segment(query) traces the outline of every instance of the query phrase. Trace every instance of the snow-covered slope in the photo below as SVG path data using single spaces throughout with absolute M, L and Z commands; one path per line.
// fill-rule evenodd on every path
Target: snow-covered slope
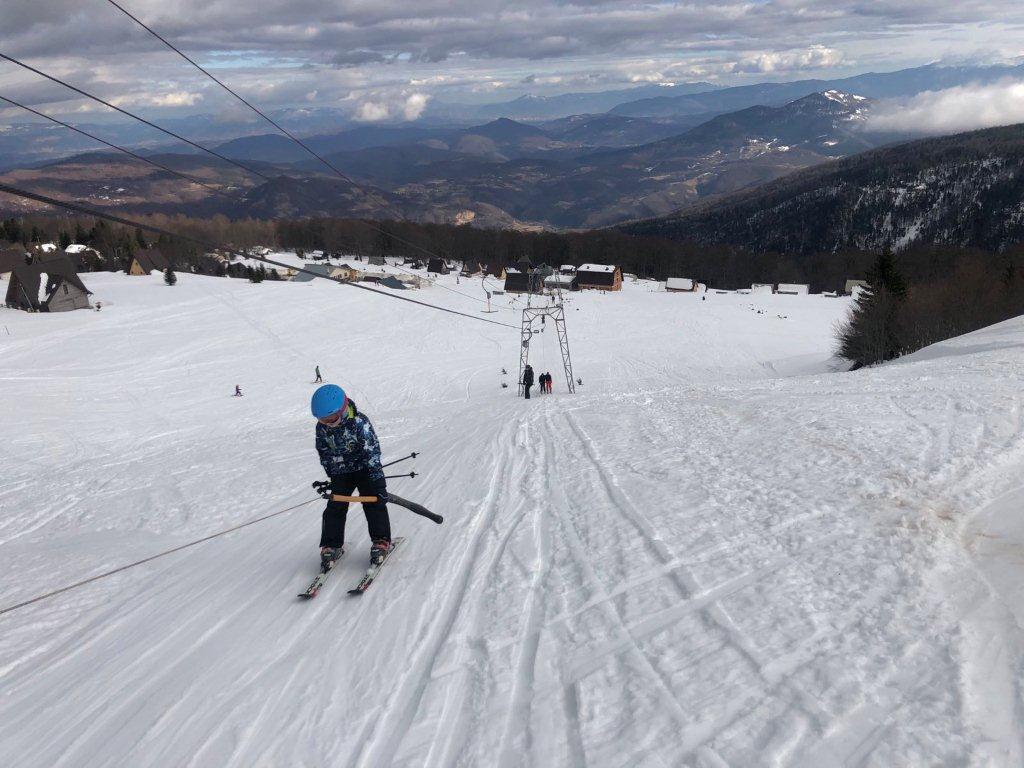
M 174 288 L 152 279 L 93 274 L 88 281 L 103 311 L 31 316 L 0 309 L 0 371 L 5 407 L 0 426 L 0 607 L 312 498 L 309 483 L 320 476 L 307 409 L 314 364 L 344 386 L 375 421 L 388 456 L 421 450 L 420 479 L 394 481 L 393 489 L 446 515 L 442 528 L 393 508 L 394 529 L 410 544 L 365 598 L 343 594 L 365 564 L 368 543 L 360 513 L 350 515 L 350 552 L 316 602 L 294 599 L 316 571 L 320 502 L 0 617 L 0 763 L 17 766 L 827 766 L 1020 765 L 1020 570 L 1019 479 L 1024 452 L 1018 379 L 1024 370 L 1024 323 L 1015 321 L 924 351 L 898 364 L 851 374 L 830 373 L 831 326 L 846 310 L 846 300 L 808 297 L 664 294 L 630 283 L 620 295 L 574 294 L 567 314 L 580 390 L 524 402 L 500 386 L 502 366 L 515 372 L 519 333 L 409 306 L 325 282 L 260 284 L 182 275 Z M 550 329 L 534 341 L 534 367 L 558 373 L 557 343 Z M 478 302 L 432 286 L 415 296 L 476 313 Z M 446 286 L 482 296 L 477 285 L 445 278 Z M 518 324 L 515 311 L 487 316 Z

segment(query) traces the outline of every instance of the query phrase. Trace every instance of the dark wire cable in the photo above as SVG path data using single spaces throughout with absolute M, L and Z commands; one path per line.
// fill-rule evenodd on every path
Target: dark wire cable
M 96 581 L 104 579 L 116 574 L 171 554 L 252 525 L 295 510 L 320 500 L 318 497 L 285 509 L 274 512 L 215 533 L 128 564 L 110 570 L 7 607 L 0 609 L 0 615 L 5 614 Z
M 0 59 L 4 59 L 33 73 L 69 89 L 91 100 L 138 121 L 167 135 L 267 181 L 272 181 L 270 177 L 241 163 L 231 159 L 215 151 L 205 147 L 181 135 L 160 126 L 142 117 L 87 92 L 61 79 L 46 73 L 12 57 L 0 52 Z
M 190 182 L 201 186 L 216 194 L 235 199 L 238 199 L 218 188 L 189 175 L 172 169 L 153 160 L 140 155 L 126 148 L 114 144 L 77 127 L 4 96 L 0 95 L 1 100 L 104 145 L 127 155 L 135 159 Z
M 466 313 L 377 289 L 367 286 L 320 274 L 314 271 L 264 257 L 247 254 L 237 250 L 223 247 L 204 239 L 177 233 L 149 224 L 132 220 L 77 203 L 61 200 L 5 184 L 0 183 L 0 192 L 23 198 L 121 224 L 128 227 L 136 227 L 146 231 L 198 245 L 207 250 L 221 250 L 244 259 L 249 259 L 311 275 L 343 285 L 378 294 L 383 296 L 498 326 L 519 330 L 516 326 Z
M 340 177 L 354 186 L 359 186 L 352 179 L 311 148 L 307 144 L 280 125 L 269 116 L 247 100 L 161 35 L 143 22 L 124 7 L 113 0 L 106 0 L 112 5 L 202 73 L 246 106 L 324 165 L 329 168 Z
M 371 196 L 366 189 L 274 120 L 264 112 L 247 100 L 161 35 L 134 15 L 123 6 L 114 0 L 106 0 L 110 4 L 227 92 L 333 172 L 367 197 Z M 383 234 L 432 258 L 442 259 L 439 255 L 415 243 L 388 232 L 381 227 L 359 219 L 366 226 L 380 234 Z M 427 281 L 453 293 L 484 303 L 482 299 L 428 279 Z

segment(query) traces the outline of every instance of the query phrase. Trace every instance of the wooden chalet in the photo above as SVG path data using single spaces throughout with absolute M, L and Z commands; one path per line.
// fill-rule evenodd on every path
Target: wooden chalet
M 63 254 L 50 254 L 43 256 L 25 257 L 11 271 L 5 299 L 7 306 L 28 311 L 44 311 L 51 312 L 90 308 L 89 296 L 91 292 L 83 284 L 70 260 Z
M 484 267 L 484 272 L 485 276 L 497 278 L 504 281 L 506 278 L 506 270 L 503 264 L 489 264 Z
M 0 248 L 0 280 L 8 280 L 15 267 L 24 262 L 26 257 L 26 251 L 21 247 L 9 247 L 7 248 Z
M 696 292 L 698 289 L 698 283 L 692 279 L 671 277 L 666 280 L 666 292 Z
M 537 273 L 531 269 L 528 271 L 523 271 L 516 267 L 509 267 L 505 270 L 506 274 L 504 285 L 504 291 L 507 293 L 542 293 L 544 286 L 544 276 Z
M 622 284 L 622 272 L 620 267 L 613 265 L 591 264 L 584 264 L 579 266 L 576 272 L 579 289 L 583 290 L 590 289 L 594 290 L 617 291 L 621 290 Z
M 130 275 L 139 276 L 151 274 L 154 271 L 162 272 L 168 268 L 169 264 L 162 252 L 155 248 L 152 248 L 135 253 L 132 257 L 127 272 Z
M 549 290 L 574 291 L 578 290 L 578 277 L 574 274 L 566 274 L 556 273 L 543 278 L 543 286 Z

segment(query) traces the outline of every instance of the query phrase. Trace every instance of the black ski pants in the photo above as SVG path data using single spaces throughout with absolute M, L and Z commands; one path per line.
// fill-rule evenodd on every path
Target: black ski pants
M 351 495 L 358 490 L 358 496 L 375 496 L 386 495 L 386 480 L 372 478 L 366 470 L 331 477 L 331 493 L 339 495 Z M 345 539 L 345 528 L 349 503 L 329 500 L 323 514 L 320 547 L 342 547 Z M 370 538 L 391 540 L 390 522 L 386 502 L 362 503 Z
M 525 399 L 531 399 L 531 387 L 534 385 L 531 383 L 529 384 L 524 384 Z

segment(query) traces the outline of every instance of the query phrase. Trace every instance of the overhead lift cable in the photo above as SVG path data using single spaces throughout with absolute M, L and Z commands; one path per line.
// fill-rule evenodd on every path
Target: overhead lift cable
M 175 170 L 144 156 L 138 154 L 126 148 L 114 144 L 77 127 L 4 96 L 0 95 L 1 100 L 47 120 L 129 156 L 135 159 L 190 182 L 201 186 L 216 194 L 234 198 L 230 194 L 193 176 Z
M 93 576 L 9 606 L 0 609 L 0 615 L 6 614 L 27 606 L 122 572 L 157 559 L 186 549 L 224 535 L 297 509 L 320 500 L 321 499 L 317 497 L 285 509 L 279 510 L 190 542 L 172 548 L 133 562 Z
M 5 184 L 0 183 L 0 192 L 27 199 L 130 227 L 135 227 L 152 233 L 198 245 L 207 250 L 221 250 L 244 259 L 249 259 L 311 275 L 346 286 L 378 294 L 383 296 L 464 317 L 477 321 L 517 330 L 516 326 L 433 304 L 338 278 L 324 275 L 312 270 L 260 256 L 256 256 L 221 246 L 201 238 L 175 233 L 163 228 L 147 223 L 126 218 L 77 203 L 58 199 Z
M 183 59 L 297 145 L 335 174 L 365 196 L 370 197 L 368 190 L 338 168 L 304 142 L 226 84 L 168 40 L 133 14 L 123 6 L 114 0 L 106 1 Z M 369 228 L 396 241 L 415 249 L 431 258 L 444 259 L 440 255 L 422 246 L 387 231 L 382 227 L 360 219 L 356 219 Z M 428 280 L 431 284 L 435 284 L 448 291 L 484 303 L 480 298 L 446 286 L 435 280 Z M 401 271 L 412 275 L 416 274 L 395 265 L 389 265 Z
M 168 129 L 162 127 L 140 116 L 89 93 L 55 76 L 46 73 L 26 63 L 0 52 L 0 59 L 8 61 L 48 80 L 63 86 L 79 94 L 84 97 L 107 107 L 142 123 L 171 137 L 267 181 L 272 181 L 271 177 L 204 146 Z

